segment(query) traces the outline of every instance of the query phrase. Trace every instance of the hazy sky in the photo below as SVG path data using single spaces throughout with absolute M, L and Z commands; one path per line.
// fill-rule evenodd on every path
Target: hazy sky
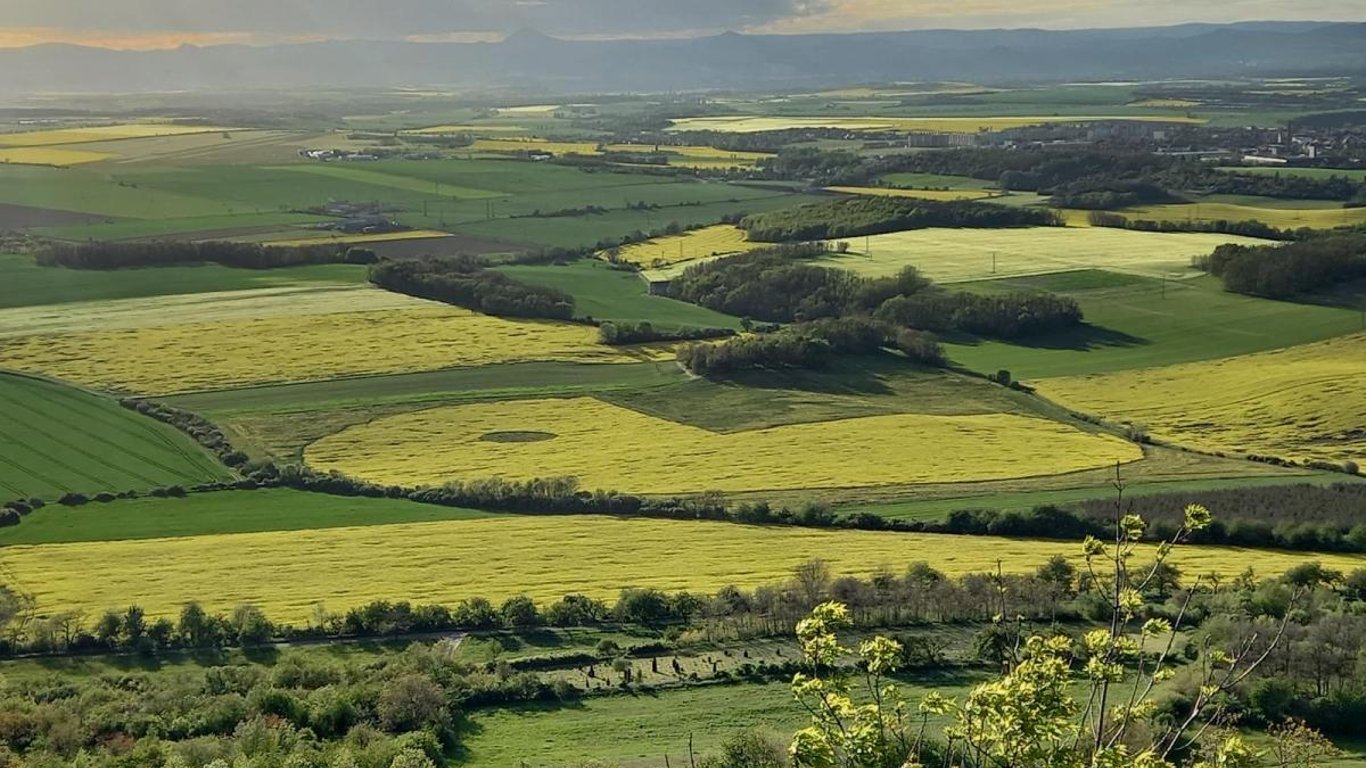
M 1062 28 L 1161 25 L 1193 21 L 1278 20 L 1366 20 L 1366 0 L 899 0 L 0 0 L 0 47 L 47 42 L 70 42 L 126 48 L 172 47 L 179 44 L 252 43 L 339 38 L 369 38 L 435 40 L 493 39 L 522 26 L 565 37 L 682 36 L 729 31 L 792 33 L 933 28 L 1033 27 Z

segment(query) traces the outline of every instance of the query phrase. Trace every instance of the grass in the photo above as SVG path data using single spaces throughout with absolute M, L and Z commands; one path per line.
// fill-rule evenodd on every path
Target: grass
M 1366 223 L 1366 208 L 1311 208 L 1307 209 L 1244 205 L 1220 202 L 1153 205 L 1122 209 L 1118 212 L 1135 219 L 1148 219 L 1162 221 L 1191 221 L 1206 222 L 1224 220 L 1235 221 L 1256 220 L 1271 226 L 1284 229 L 1294 229 L 1305 227 L 1321 229 Z
M 998 191 L 980 188 L 920 189 L 889 187 L 833 186 L 825 189 L 829 192 L 856 195 L 866 195 L 911 198 L 938 201 L 950 201 L 979 200 L 1002 194 Z
M 229 473 L 193 441 L 172 428 L 129 411 L 108 399 L 48 381 L 10 375 L 0 375 L 0 497 L 6 500 L 31 497 L 54 500 L 66 492 L 144 490 L 160 486 L 228 479 Z
M 253 491 L 226 491 L 192 494 L 183 498 L 144 497 L 73 507 L 50 505 L 27 516 L 19 526 L 0 529 L 0 545 L 17 545 L 149 539 L 273 531 L 298 531 L 328 528 L 488 518 L 490 513 L 469 509 L 421 504 L 405 500 L 345 497 L 283 489 L 265 489 Z
M 200 240 L 237 238 L 250 233 L 274 231 L 293 227 L 314 225 L 331 220 L 317 215 L 288 212 L 259 212 L 163 219 L 124 219 L 90 223 L 37 227 L 30 230 L 33 234 L 56 239 L 77 241 L 96 240 L 115 240 L 175 237 Z
M 520 280 L 566 291 L 575 298 L 576 316 L 601 320 L 636 322 L 648 321 L 657 327 L 670 329 L 708 327 L 739 328 L 739 322 L 737 318 L 695 305 L 660 296 L 650 295 L 645 281 L 637 274 L 611 268 L 602 261 L 585 259 L 563 266 L 505 266 L 498 269 Z
M 690 766 L 688 750 L 690 743 L 697 759 L 716 752 L 725 741 L 747 730 L 766 732 L 784 745 L 792 732 L 809 723 L 810 715 L 794 700 L 787 682 L 716 685 L 626 696 L 595 697 L 564 705 L 528 705 L 475 712 L 470 719 L 470 730 L 464 737 L 461 764 L 474 767 L 515 765 L 530 768 L 586 764 L 595 760 L 628 768 L 653 768 L 664 765 L 666 754 L 672 766 Z M 898 686 L 913 706 L 929 689 L 959 700 L 980 677 L 970 674 L 931 674 L 912 678 Z
M 967 509 L 988 509 L 1002 511 L 1026 511 L 1040 505 L 1062 505 L 1115 496 L 1113 487 L 1096 485 L 1088 487 L 926 499 L 874 504 L 850 504 L 845 511 L 868 512 L 896 520 L 935 521 L 943 520 L 953 511 Z M 1308 483 L 1319 486 L 1351 481 L 1348 477 L 1338 474 L 1318 473 L 1296 476 L 1246 477 L 1167 481 L 1144 483 L 1125 483 L 1125 497 L 1131 499 L 1158 494 Z M 1142 502 L 1137 506 L 1141 514 Z
M 621 247 L 617 256 L 620 261 L 646 268 L 655 268 L 717 255 L 740 253 L 759 248 L 770 247 L 770 243 L 749 243 L 745 231 L 733 225 L 716 225 L 686 232 L 676 235 L 661 237 Z
M 38 266 L 28 254 L 0 254 L 0 308 L 26 307 L 75 302 L 156 297 L 169 295 L 303 286 L 322 283 L 361 284 L 366 281 L 366 267 L 353 265 L 329 265 L 261 270 L 236 269 L 212 265 L 104 271 L 79 270 Z
M 0 366 L 51 375 L 103 389 L 158 394 L 224 389 L 255 385 L 529 361 L 597 362 L 638 362 L 668 355 L 666 349 L 612 348 L 598 344 L 593 327 L 551 321 L 507 320 L 374 291 L 374 295 L 400 304 L 387 308 L 356 309 L 357 301 L 372 291 L 331 291 L 330 304 L 314 307 L 314 314 L 290 313 L 298 298 L 286 295 L 246 317 L 240 315 L 215 322 L 183 322 L 168 325 L 36 335 L 0 341 Z
M 1366 169 L 1341 169 L 1319 168 L 1281 167 L 1250 167 L 1222 168 L 1218 169 L 1226 172 L 1249 175 L 1272 176 L 1299 177 L 1321 179 L 1336 177 L 1352 179 L 1358 181 L 1366 180 Z
M 1031 571 L 1057 553 L 1081 560 L 1080 543 L 960 536 L 752 526 L 706 521 L 635 520 L 593 516 L 545 517 L 508 516 L 485 519 L 141 540 L 7 546 L 0 550 L 0 565 L 12 587 L 34 598 L 39 614 L 78 609 L 91 616 L 137 602 L 152 617 L 174 615 L 186 601 L 199 600 L 211 611 L 226 611 L 244 602 L 258 605 L 276 621 L 305 623 L 318 602 L 335 612 L 379 599 L 450 604 L 476 594 L 498 601 L 523 592 L 542 602 L 572 593 L 610 599 L 626 586 L 711 592 L 730 583 L 749 588 L 787 578 L 794 567 L 813 558 L 825 559 L 835 573 L 867 576 L 885 567 L 897 572 L 920 560 L 951 574 Z M 1298 563 L 1313 560 L 1346 573 L 1366 563 L 1366 556 L 1191 546 L 1179 550 L 1171 560 L 1185 575 L 1240 574 L 1252 565 L 1259 575 L 1277 574 Z M 1137 557 L 1150 557 L 1152 549 L 1142 548 Z
M 312 444 L 304 454 L 311 465 L 385 483 L 428 484 L 499 476 L 518 480 L 552 476 L 577 476 L 585 488 L 656 494 L 682 494 L 704 490 L 737 491 L 862 487 L 903 483 L 997 479 L 1068 472 L 1139 459 L 1142 455 L 1135 445 L 1110 436 L 1088 434 L 1045 419 L 1006 414 L 953 415 L 897 414 L 782 426 L 723 435 L 647 415 L 589 398 L 464 404 L 392 416 L 354 426 Z M 557 435 L 553 440 L 506 444 L 479 439 L 486 433 L 537 430 Z
M 363 244 L 425 239 L 434 239 L 448 237 L 449 233 L 432 230 L 406 230 L 394 232 L 353 235 L 340 235 L 321 233 L 307 237 L 300 238 L 292 235 L 282 239 L 271 238 L 263 241 L 266 245 L 283 246 L 291 246 L 329 244 Z
M 1299 460 L 1366 462 L 1366 444 L 1360 383 L 1366 375 L 1366 333 L 1311 344 L 1226 359 L 1115 373 L 1038 380 L 1039 393 L 1067 406 L 1113 420 L 1145 425 L 1153 436 L 1206 450 L 1272 455 Z
M 108 154 L 90 151 L 37 146 L 33 147 L 0 148 L 0 164 L 15 164 L 66 167 L 102 161 L 112 156 Z
M 1262 244 L 1261 240 L 1203 233 L 1152 233 L 1102 228 L 1034 227 L 1013 229 L 923 229 L 849 240 L 855 250 L 845 254 L 833 253 L 820 259 L 822 263 L 871 276 L 890 276 L 909 264 L 937 282 L 956 282 L 1084 269 L 1100 269 L 1148 275 L 1190 276 L 1197 273 L 1191 266 L 1192 257 L 1210 254 L 1221 243 Z
M 1042 116 L 1038 115 L 950 117 L 776 117 L 750 116 L 700 117 L 677 119 L 673 121 L 670 131 L 715 131 L 735 133 L 748 133 L 803 128 L 835 128 L 853 130 L 882 131 L 886 130 L 961 133 L 976 133 L 983 130 L 996 130 L 1042 124 L 1104 121 L 1113 120 L 1170 122 L 1196 124 L 1206 122 L 1201 119 L 1173 116 L 1145 116 L 1136 115 L 1094 115 Z
M 1026 380 L 1118 371 L 1226 357 L 1318 341 L 1362 329 L 1361 312 L 1344 308 L 1268 300 L 1224 292 L 1215 278 L 1203 277 L 1180 281 L 1135 278 L 1128 285 L 1072 292 L 1082 308 L 1088 324 L 1076 330 L 1032 339 L 1028 345 L 988 341 L 946 344 L 946 349 L 956 362 L 978 371 L 1010 370 L 1017 378 Z M 1034 278 L 1024 282 L 1006 280 L 962 285 L 973 290 L 1007 290 L 1033 287 L 1050 289 L 1053 278 Z

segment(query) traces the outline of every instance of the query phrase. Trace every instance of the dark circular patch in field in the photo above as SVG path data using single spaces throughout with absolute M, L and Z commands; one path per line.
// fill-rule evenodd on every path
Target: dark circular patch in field
M 498 431 L 484 434 L 478 438 L 482 441 L 505 443 L 524 443 L 546 441 L 558 437 L 554 433 L 535 431 Z

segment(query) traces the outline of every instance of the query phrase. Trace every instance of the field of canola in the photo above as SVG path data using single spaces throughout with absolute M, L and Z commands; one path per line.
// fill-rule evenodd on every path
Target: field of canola
M 0 554 L 0 567 L 19 589 L 35 598 L 39 614 L 78 609 L 88 616 L 137 603 L 152 617 L 175 615 L 186 601 L 198 600 L 211 610 L 226 611 L 243 602 L 258 605 L 276 620 L 306 625 L 318 602 L 334 612 L 377 599 L 451 603 L 476 595 L 498 600 L 521 593 L 545 602 L 573 592 L 609 599 L 628 586 L 712 592 L 728 584 L 752 587 L 785 579 L 794 567 L 815 557 L 827 560 L 835 573 L 867 575 L 885 567 L 896 573 L 922 560 L 950 574 L 990 571 L 1028 572 L 1058 553 L 1079 558 L 1079 543 L 957 536 L 751 526 L 705 521 L 630 520 L 595 516 L 553 517 L 512 517 L 300 531 L 5 547 Z M 1214 547 L 1185 547 L 1172 560 L 1187 575 L 1238 575 L 1253 561 L 1258 575 L 1274 575 L 1311 558 L 1346 573 L 1366 564 L 1366 556 L 1283 552 Z
M 1366 333 L 1311 344 L 1226 359 L 1097 375 L 1037 380 L 1040 393 L 1071 408 L 1114 420 L 1145 425 L 1153 436 L 1208 450 L 1276 455 L 1284 458 L 1366 462 L 1366 406 L 1361 382 L 1366 381 Z
M 323 438 L 306 449 L 310 465 L 384 483 L 416 485 L 499 476 L 512 479 L 576 475 L 584 488 L 655 494 L 678 494 L 709 490 L 736 492 L 787 489 L 868 487 L 881 485 L 999 479 L 1062 473 L 1141 459 L 1139 447 L 1118 438 L 1084 433 L 1053 421 L 1006 414 L 951 416 L 900 414 L 790 425 L 723 435 L 587 398 L 508 401 L 442 407 L 379 419 Z M 502 440 L 503 435 L 532 436 L 530 440 Z
M 625 246 L 620 249 L 619 260 L 647 268 L 671 265 L 724 254 L 733 254 L 770 246 L 770 244 L 749 242 L 743 229 L 729 225 L 715 225 L 675 235 L 657 238 Z

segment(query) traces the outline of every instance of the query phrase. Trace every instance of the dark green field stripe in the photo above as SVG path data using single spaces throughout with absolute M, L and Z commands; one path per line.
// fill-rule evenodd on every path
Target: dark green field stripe
M 137 469 L 114 463 L 109 459 L 91 452 L 61 437 L 43 429 L 12 414 L 11 418 L 17 424 L 35 435 L 41 436 L 57 447 L 88 458 L 95 464 L 115 473 L 129 476 L 135 479 L 151 485 L 158 485 L 157 481 L 141 473 Z M 109 440 L 81 429 L 59 419 L 48 417 L 56 424 L 82 437 L 105 445 L 124 455 L 128 455 L 171 473 L 173 477 L 179 477 L 183 475 L 155 462 L 149 461 Z M 50 461 L 59 466 L 64 466 L 70 471 L 102 484 L 112 480 L 102 480 L 74 467 L 66 466 L 65 462 L 46 456 Z M 6 395 L 0 393 L 0 400 L 14 401 Z M 41 455 L 45 455 L 30 445 L 30 450 Z
M 33 468 L 6 457 L 0 455 L 0 461 L 27 475 L 56 489 L 68 489 L 69 484 L 49 477 Z M 29 447 L 29 451 L 43 458 L 47 458 L 49 462 L 59 467 L 64 466 L 59 462 L 55 462 L 40 451 Z M 83 474 L 75 469 L 72 474 Z M 95 481 L 101 484 L 104 481 Z

